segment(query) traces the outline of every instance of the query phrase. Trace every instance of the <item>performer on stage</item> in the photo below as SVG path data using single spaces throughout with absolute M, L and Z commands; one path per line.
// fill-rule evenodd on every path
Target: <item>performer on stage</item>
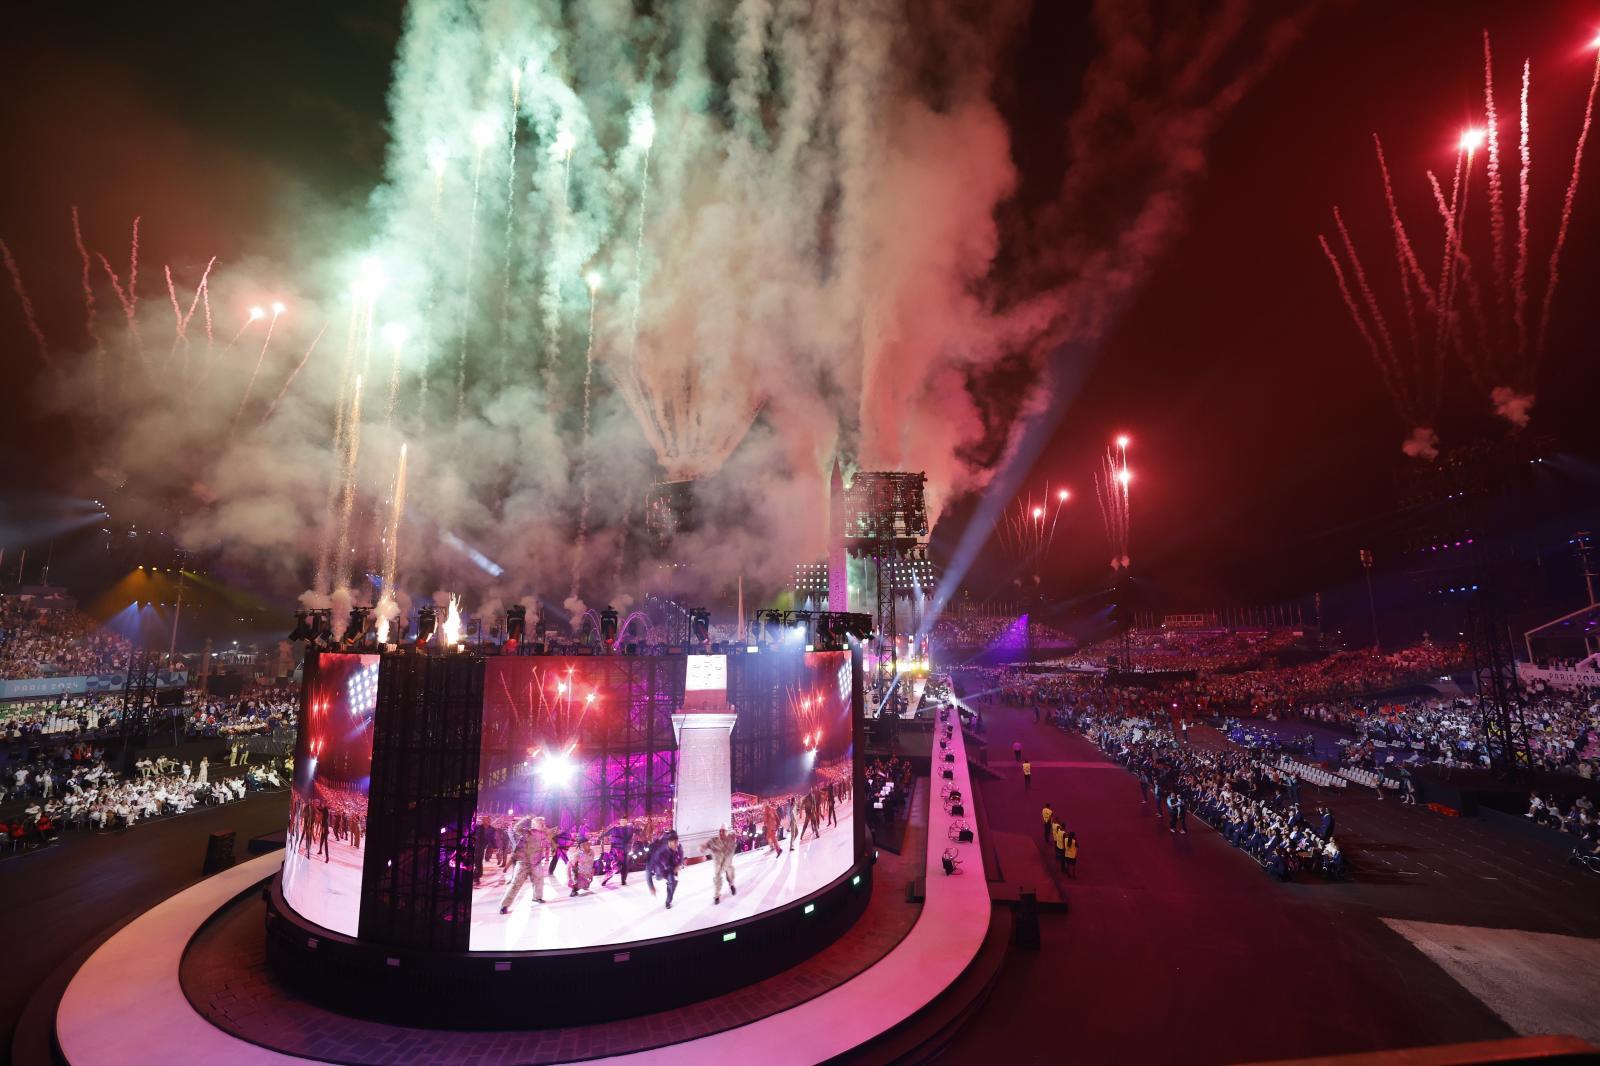
M 620 821 L 610 829 L 611 850 L 616 872 L 620 873 L 620 884 L 626 886 L 631 845 L 635 835 L 635 828 L 631 821 Z M 610 873 L 605 880 L 609 881 Z
M 595 859 L 590 840 L 585 836 L 578 841 L 575 852 L 570 855 L 568 864 L 569 874 L 570 896 L 575 897 L 581 892 L 589 891 L 594 875 Z
M 500 914 L 509 914 L 511 905 L 524 884 L 531 880 L 535 902 L 544 903 L 544 889 L 547 872 L 544 864 L 549 860 L 551 849 L 549 836 L 543 817 L 524 817 L 512 828 L 512 849 L 514 864 L 514 877 L 501 901 Z
M 675 831 L 669 829 L 652 847 L 646 867 L 647 885 L 652 896 L 656 895 L 655 880 L 659 878 L 666 882 L 667 890 L 665 909 L 671 909 L 684 857 Z
M 726 826 L 721 826 L 716 835 L 707 840 L 701 847 L 710 855 L 713 862 L 713 872 L 714 904 L 720 903 L 721 888 L 725 879 L 731 895 L 738 895 L 734 879 L 735 868 L 733 860 L 738 844 L 737 837 L 729 833 Z
M 803 824 L 800 836 L 803 837 L 805 831 L 810 830 L 813 834 L 814 839 L 820 837 L 820 829 L 816 794 L 814 790 L 807 793 L 802 802 Z
M 777 809 L 775 804 L 769 801 L 764 805 L 763 820 L 763 827 L 766 839 L 775 857 L 781 856 L 783 851 L 778 838 L 779 825 Z

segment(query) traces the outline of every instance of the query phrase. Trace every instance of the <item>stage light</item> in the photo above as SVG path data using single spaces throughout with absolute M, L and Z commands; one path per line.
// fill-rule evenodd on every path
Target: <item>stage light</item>
M 809 915 L 815 911 L 815 903 L 809 903 L 803 909 L 803 914 Z
M 536 770 L 542 782 L 549 788 L 561 788 L 568 785 L 577 772 L 577 766 L 563 755 L 545 755 L 538 762 Z
M 365 607 L 352 607 L 348 621 L 342 637 L 342 642 L 348 645 L 357 642 L 365 632 L 369 609 Z

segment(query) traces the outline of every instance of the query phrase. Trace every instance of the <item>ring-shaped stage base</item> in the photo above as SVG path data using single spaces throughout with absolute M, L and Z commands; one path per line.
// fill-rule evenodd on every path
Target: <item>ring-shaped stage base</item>
M 283 901 L 280 875 L 267 890 L 267 958 L 276 974 L 307 998 L 333 1010 L 390 1023 L 447 1028 L 536 1028 L 601 1022 L 669 1009 L 732 991 L 786 970 L 826 947 L 851 927 L 866 907 L 872 888 L 871 859 L 861 862 L 815 893 L 735 922 L 659 939 L 560 951 L 444 953 L 393 949 L 334 933 L 305 920 Z

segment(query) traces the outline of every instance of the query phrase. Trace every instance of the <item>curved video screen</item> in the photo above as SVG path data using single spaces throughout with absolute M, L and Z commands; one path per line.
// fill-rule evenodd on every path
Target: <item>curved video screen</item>
M 297 740 L 291 806 L 282 881 L 285 900 L 303 917 L 337 933 L 357 935 L 373 749 L 373 723 L 378 691 L 379 656 L 375 654 L 338 654 L 322 653 L 306 688 Z
M 472 824 L 470 950 L 524 951 L 584 948 L 672 936 L 747 918 L 816 892 L 845 873 L 855 863 L 857 834 L 853 816 L 852 666 L 850 653 L 765 649 L 758 654 L 663 657 L 579 656 L 498 657 L 485 660 L 477 812 Z

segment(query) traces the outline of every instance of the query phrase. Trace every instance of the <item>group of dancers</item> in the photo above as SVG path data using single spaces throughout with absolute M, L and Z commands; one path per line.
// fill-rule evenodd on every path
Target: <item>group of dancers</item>
M 474 885 L 482 885 L 485 871 L 497 864 L 508 884 L 498 903 L 501 915 L 510 913 L 525 885 L 530 887 L 535 905 L 545 904 L 547 891 L 565 888 L 569 898 L 592 892 L 597 877 L 603 886 L 616 876 L 624 887 L 631 868 L 636 870 L 640 859 L 650 894 L 656 897 L 658 883 L 665 888 L 664 907 L 671 910 L 682 871 L 688 860 L 677 831 L 659 826 L 663 819 L 625 819 L 598 833 L 551 827 L 543 816 L 526 815 L 513 818 L 481 817 L 475 827 Z M 723 825 L 699 849 L 712 868 L 713 903 L 719 905 L 725 885 L 730 895 L 737 895 L 735 855 L 766 845 L 776 859 L 807 838 L 819 839 L 823 826 L 838 826 L 839 806 L 850 799 L 850 776 L 845 773 L 828 776 L 806 792 L 761 802 L 735 811 L 733 826 Z M 557 868 L 565 866 L 564 880 L 557 880 Z M 648 846 L 634 847 L 635 840 L 649 840 Z
M 306 858 L 321 857 L 325 863 L 330 862 L 330 840 L 337 840 L 357 851 L 361 849 L 365 826 L 365 798 L 352 791 L 327 788 L 318 781 L 313 797 L 302 796 L 298 791 L 292 792 L 287 844 L 291 852 L 303 848 Z

